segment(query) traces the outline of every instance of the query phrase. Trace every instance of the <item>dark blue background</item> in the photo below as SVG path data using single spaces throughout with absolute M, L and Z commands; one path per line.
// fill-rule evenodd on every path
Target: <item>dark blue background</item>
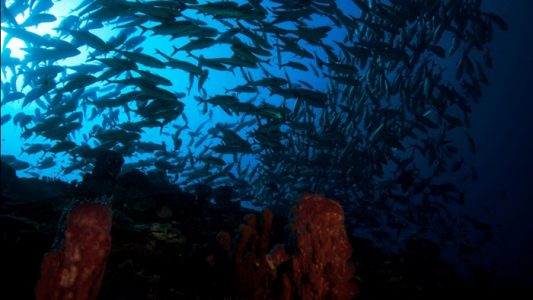
M 484 88 L 484 96 L 481 103 L 473 107 L 471 134 L 476 138 L 478 153 L 468 158 L 477 168 L 480 178 L 468 188 L 468 210 L 495 224 L 496 241 L 494 245 L 485 248 L 481 258 L 485 265 L 492 266 L 492 271 L 505 278 L 525 280 L 533 285 L 533 98 L 532 94 L 533 84 L 533 1 L 525 0 L 504 1 L 490 0 L 484 3 L 485 10 L 495 12 L 504 18 L 510 27 L 508 33 L 496 29 L 491 46 L 494 60 L 494 67 L 489 73 L 490 85 Z M 489 207 L 489 213 L 485 212 L 484 206 Z

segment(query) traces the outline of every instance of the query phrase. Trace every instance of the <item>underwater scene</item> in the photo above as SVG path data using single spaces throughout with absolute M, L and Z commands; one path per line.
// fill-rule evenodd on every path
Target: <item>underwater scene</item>
M 461 296 L 509 298 L 514 293 L 533 290 L 533 102 L 531 98 L 533 71 L 533 1 L 523 0 L 64 0 L 1 0 L 1 134 L 0 263 L 2 299 L 391 299 L 441 299 Z

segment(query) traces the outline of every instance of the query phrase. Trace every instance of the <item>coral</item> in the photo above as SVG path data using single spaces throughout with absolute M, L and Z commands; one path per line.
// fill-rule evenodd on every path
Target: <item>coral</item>
M 196 199 L 197 202 L 203 204 L 208 204 L 211 198 L 213 193 L 212 189 L 209 185 L 205 184 L 196 184 L 194 187 L 195 191 Z
M 279 244 L 275 246 L 274 247 L 266 257 L 266 260 L 272 270 L 275 271 L 279 268 L 278 267 L 284 263 L 290 258 L 283 244 Z
M 271 291 L 274 280 L 274 274 L 271 270 L 266 260 L 266 256 L 268 249 L 269 237 L 272 226 L 272 212 L 267 208 L 262 211 L 262 223 L 258 226 L 257 217 L 253 214 L 247 214 L 244 218 L 244 224 L 241 224 L 239 230 L 240 232 L 234 257 L 235 261 L 235 271 L 239 289 L 239 294 L 242 299 L 265 299 Z
M 150 232 L 153 237 L 162 242 L 173 244 L 183 245 L 186 243 L 186 239 L 184 235 L 171 223 L 153 223 L 146 225 L 135 225 L 135 228 L 146 230 Z
M 122 166 L 124 162 L 124 159 L 120 153 L 110 150 L 106 150 L 99 153 L 92 173 L 93 178 L 102 181 L 111 181 L 116 179 L 120 172 Z
M 54 299 L 97 299 L 111 246 L 111 238 L 110 233 L 112 221 L 112 211 L 110 205 L 96 204 L 83 204 L 73 208 L 68 216 L 64 242 L 60 248 L 45 254 L 41 267 L 41 277 L 37 285 L 35 293 L 37 300 Z
M 78 198 L 87 199 L 92 199 L 101 197 L 107 195 L 113 194 L 115 182 L 120 172 L 122 165 L 124 162 L 122 155 L 117 152 L 110 150 L 106 150 L 99 153 L 94 166 L 92 173 L 85 174 L 82 181 L 79 185 L 75 194 Z
M 268 252 L 269 246 L 269 242 L 270 234 L 272 229 L 273 215 L 271 210 L 269 209 L 263 209 L 262 214 L 262 219 L 260 235 L 258 236 L 259 244 L 259 249 L 258 253 L 263 256 Z
M 17 180 L 17 177 L 15 169 L 5 162 L 1 160 L 1 169 L 0 167 L 1 172 L 0 181 L 1 179 L 0 190 L 3 191 L 8 188 L 10 184 L 11 184 Z
M 315 195 L 306 194 L 297 203 L 292 212 L 290 243 L 275 245 L 268 254 L 273 217 L 269 208 L 262 211 L 262 222 L 258 224 L 256 215 L 252 214 L 245 215 L 243 224 L 239 225 L 239 234 L 233 254 L 230 254 L 230 235 L 222 231 L 217 237 L 217 245 L 223 254 L 217 257 L 233 257 L 233 269 L 240 299 L 269 299 L 273 298 L 286 300 L 299 299 L 336 299 L 341 300 L 354 298 L 358 292 L 358 287 L 355 281 L 355 268 L 349 261 L 352 255 L 352 249 L 345 230 L 343 209 L 338 202 Z M 213 265 L 220 263 L 211 261 Z
M 144 193 L 148 193 L 153 187 L 147 175 L 140 171 L 136 169 L 124 173 L 120 175 L 117 179 L 117 184 L 121 186 L 126 189 L 135 189 L 140 191 Z
M 266 255 L 269 247 L 269 236 L 271 232 L 272 224 L 272 212 L 267 208 L 262 211 L 262 221 L 258 226 L 257 216 L 253 214 L 247 214 L 244 218 L 244 223 L 239 226 L 239 234 L 236 240 L 236 247 L 231 254 L 230 235 L 226 232 L 220 232 L 217 236 L 217 245 L 222 254 L 218 256 L 219 260 L 216 263 L 223 267 L 230 265 L 229 269 L 233 270 L 238 288 L 238 292 L 241 299 L 266 299 L 268 295 L 272 293 L 272 287 L 275 277 L 275 272 L 272 271 L 266 259 Z M 234 259 L 231 263 L 225 262 L 225 259 Z
M 358 287 L 354 280 L 354 267 L 348 261 L 352 254 L 352 249 L 347 237 L 344 222 L 344 212 L 339 203 L 316 195 L 305 194 L 292 210 L 291 237 L 293 252 L 291 254 L 289 271 L 282 276 L 283 287 L 281 299 L 352 299 L 358 292 Z
M 217 205 L 223 207 L 231 207 L 235 206 L 232 201 L 232 199 L 234 195 L 234 191 L 232 187 L 228 186 L 220 186 L 214 189 L 214 198 Z
M 222 252 L 224 254 L 228 261 L 231 259 L 231 237 L 229 233 L 227 232 L 219 232 L 216 237 L 217 242 L 217 246 Z

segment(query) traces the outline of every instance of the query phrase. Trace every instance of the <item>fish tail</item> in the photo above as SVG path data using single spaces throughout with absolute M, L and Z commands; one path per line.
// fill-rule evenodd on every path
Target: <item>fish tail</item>
M 174 45 L 172 46 L 174 50 L 173 51 L 171 54 L 171 56 L 173 56 L 181 49 L 179 49 Z
M 142 35 L 148 30 L 150 29 L 142 25 L 138 25 L 141 29 L 141 34 L 139 35 Z

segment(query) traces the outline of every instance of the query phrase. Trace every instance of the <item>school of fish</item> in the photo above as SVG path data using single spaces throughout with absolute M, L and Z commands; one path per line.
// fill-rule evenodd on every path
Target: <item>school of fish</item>
M 30 28 L 59 19 L 49 12 L 57 0 L 2 0 L 2 30 L 6 34 L 2 48 L 2 106 L 12 102 L 21 108 L 15 115 L 2 114 L 2 126 L 10 121 L 21 129 L 21 137 L 28 142 L 21 152 L 41 157 L 35 167 L 9 154 L 1 158 L 17 169 L 33 174 L 56 165 L 56 156 L 68 157 L 68 163 L 61 165 L 62 174 L 90 170 L 91 163 L 100 151 L 112 149 L 127 157 L 127 167 L 145 171 L 156 170 L 186 189 L 197 184 L 232 186 L 239 199 L 247 199 L 264 206 L 289 205 L 299 192 L 316 192 L 340 200 L 357 229 L 384 240 L 416 235 L 458 241 L 465 253 L 476 251 L 471 245 L 457 238 L 457 223 L 480 230 L 479 240 L 490 238 L 490 226 L 470 218 L 458 217 L 449 212 L 450 204 L 464 204 L 462 181 L 476 177 L 476 171 L 462 156 L 459 148 L 450 136 L 461 136 L 474 154 L 476 150 L 475 140 L 468 132 L 471 107 L 480 100 L 492 61 L 489 45 L 495 29 L 507 30 L 507 23 L 496 14 L 482 11 L 482 0 L 359 0 L 343 1 L 354 11 L 341 8 L 339 0 L 281 0 L 217 1 L 183 0 L 83 0 L 47 35 L 35 34 Z M 26 55 L 21 59 L 13 56 L 8 45 L 13 38 L 24 41 Z M 195 107 L 204 118 L 195 127 L 185 112 L 186 107 Z M 227 74 L 228 78 L 239 77 L 241 81 L 212 82 L 215 74 Z M 154 142 L 148 131 L 159 133 L 162 142 Z M 66 64 L 70 59 L 84 55 L 82 63 Z M 228 55 L 216 55 L 215 47 L 223 47 Z M 176 78 L 186 78 L 183 88 L 177 88 Z M 223 87 L 218 93 L 211 92 L 210 85 Z M 107 29 L 109 37 L 94 32 Z M 17 22 L 19 15 L 25 15 L 24 22 Z

